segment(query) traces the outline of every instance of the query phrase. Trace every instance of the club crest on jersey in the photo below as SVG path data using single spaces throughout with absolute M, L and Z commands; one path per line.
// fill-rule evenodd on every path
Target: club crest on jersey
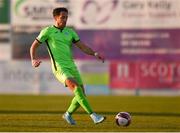
M 67 32 L 63 33 L 67 36 L 70 34 Z

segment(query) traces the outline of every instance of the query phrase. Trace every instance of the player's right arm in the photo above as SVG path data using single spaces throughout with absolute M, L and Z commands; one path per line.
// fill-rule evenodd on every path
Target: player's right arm
M 41 62 L 38 58 L 37 60 L 36 54 L 36 50 L 41 43 L 45 42 L 48 38 L 48 27 L 47 27 L 42 30 L 41 31 L 37 38 L 36 37 L 36 41 L 35 39 L 31 46 L 30 50 L 31 62 L 33 67 L 38 67 L 40 64 Z
M 30 50 L 31 62 L 33 67 L 38 67 L 40 64 L 41 62 L 38 58 L 37 60 L 36 54 L 36 50 L 40 44 L 36 39 L 32 44 Z

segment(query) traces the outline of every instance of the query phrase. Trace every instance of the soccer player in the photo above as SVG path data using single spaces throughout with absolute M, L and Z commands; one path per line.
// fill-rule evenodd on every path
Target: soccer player
M 30 53 L 32 65 L 33 67 L 37 67 L 39 66 L 41 62 L 36 56 L 36 50 L 40 44 L 44 42 L 47 44 L 47 48 L 51 59 L 52 65 L 52 70 L 56 78 L 72 91 L 74 94 L 74 98 L 73 98 L 69 107 L 62 117 L 66 120 L 69 124 L 74 125 L 76 124 L 75 120 L 72 118 L 72 114 L 81 106 L 90 116 L 95 124 L 102 123 L 105 119 L 106 118 L 102 116 L 95 113 L 92 109 L 85 95 L 84 87 L 79 73 L 75 64 L 73 60 L 72 53 L 72 43 L 76 45 L 80 50 L 89 55 L 95 56 L 95 57 L 103 62 L 104 62 L 104 57 L 98 53 L 94 51 L 81 41 L 78 35 L 73 29 L 66 27 L 66 23 L 68 18 L 68 12 L 67 8 L 61 7 L 60 8 L 56 8 L 53 10 L 54 24 L 54 25 L 46 27 L 43 29 L 41 31 L 37 38 L 36 38 L 32 44 L 30 49 Z

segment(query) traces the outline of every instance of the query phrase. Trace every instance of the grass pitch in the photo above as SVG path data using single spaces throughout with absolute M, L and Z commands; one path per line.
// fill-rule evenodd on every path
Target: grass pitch
M 103 123 L 96 125 L 92 122 L 89 116 L 80 108 L 73 116 L 77 123 L 77 125 L 73 126 L 69 125 L 62 119 L 62 115 L 68 107 L 73 96 L 48 96 L 40 95 L 42 96 L 22 95 L 0 95 L 0 131 L 7 132 L 13 132 L 15 131 L 20 132 L 39 131 L 44 132 L 48 131 L 49 132 L 69 132 L 95 132 L 127 132 L 131 131 L 138 132 L 142 131 L 145 132 L 152 132 L 160 131 L 164 132 L 169 131 L 173 131 L 180 132 L 180 97 L 154 97 L 132 96 L 88 96 L 89 101 L 95 111 L 106 116 L 108 118 Z M 129 112 L 132 116 L 132 122 L 130 126 L 126 127 L 120 127 L 115 124 L 115 120 L 114 118 L 117 113 L 123 111 Z

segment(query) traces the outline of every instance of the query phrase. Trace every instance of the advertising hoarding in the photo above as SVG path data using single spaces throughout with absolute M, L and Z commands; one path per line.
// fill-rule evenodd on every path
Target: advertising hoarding
M 27 26 L 47 25 L 52 24 L 53 20 L 52 19 L 52 9 L 56 7 L 67 7 L 69 10 L 69 17 L 68 24 L 77 28 L 78 29 L 148 29 L 175 28 L 180 27 L 180 1 L 178 0 L 118 0 L 102 0 L 104 1 L 96 0 L 37 0 L 39 1 L 31 0 L 12 0 L 11 12 L 11 16 L 12 24 L 16 26 L 29 25 Z
M 180 27 L 180 1 L 178 0 L 101 0 L 75 0 L 74 5 L 76 10 L 75 17 L 76 24 L 75 24 L 78 29 L 149 29 L 170 28 L 175 28 Z M 74 0 L 72 0 L 73 3 Z
M 125 61 L 115 61 L 111 63 L 110 68 L 110 88 L 115 89 L 125 88 L 128 89 L 144 89 L 148 90 L 159 89 L 168 89 L 166 90 L 180 89 L 180 62 L 167 61 L 161 60 L 152 61 Z
M 0 82 L 1 86 L 0 89 L 0 93 L 5 94 L 52 94 L 62 94 L 60 95 L 67 94 L 71 94 L 71 92 L 69 89 L 65 88 L 63 84 L 59 83 L 57 79 L 55 79 L 55 78 L 51 71 L 51 66 L 50 62 L 43 61 L 43 62 L 40 67 L 40 68 L 35 69 L 31 66 L 31 62 L 29 61 L 13 61 L 9 62 L 5 61 L 1 61 L 0 64 L 0 70 L 1 68 L 0 75 Z
M 180 40 L 179 35 L 180 37 L 180 30 L 178 29 L 173 29 L 151 30 L 145 30 L 147 29 L 141 30 L 135 30 L 131 29 L 133 30 L 82 30 L 78 31 L 82 41 L 86 42 L 87 44 L 95 50 L 101 52 L 104 56 L 105 54 L 106 59 L 111 60 L 119 59 L 124 60 L 151 60 L 155 59 L 174 60 L 179 60 L 180 58 Z M 74 48 L 76 58 L 85 59 L 93 59 L 89 56 L 88 56 L 81 52 L 76 48 Z
M 66 7 L 70 10 L 71 10 L 69 0 L 31 0 L 12 0 L 11 3 L 11 17 L 12 25 L 15 26 L 45 26 L 53 24 L 53 17 L 52 12 L 54 8 L 59 7 Z M 72 11 L 69 11 L 69 17 L 68 24 L 71 25 L 72 21 L 71 12 Z
M 51 68 L 51 64 L 50 61 L 47 61 L 43 60 L 41 65 L 37 68 L 33 68 L 31 64 L 31 61 L 25 61 L 21 60 L 21 61 L 14 60 L 10 62 L 6 61 L 0 61 L 0 85 L 1 83 L 0 92 L 2 94 L 36 94 L 34 95 L 44 94 L 71 95 L 73 94 L 71 90 L 67 87 L 66 87 L 56 79 L 52 72 Z M 109 72 L 107 71 L 108 67 L 108 64 L 97 63 L 96 61 L 92 62 L 93 61 L 77 61 L 77 66 L 81 74 L 82 79 L 84 83 L 86 94 L 91 94 L 98 95 L 96 94 L 106 95 L 110 93 L 109 87 L 108 86 L 109 82 L 108 75 L 109 77 Z M 97 71 L 99 71 L 98 75 Z
M 106 95 L 110 94 L 109 83 L 109 62 L 102 63 L 101 61 L 97 60 L 77 60 L 76 63 L 81 74 L 81 77 L 85 86 L 85 90 L 86 94 L 101 95 Z

